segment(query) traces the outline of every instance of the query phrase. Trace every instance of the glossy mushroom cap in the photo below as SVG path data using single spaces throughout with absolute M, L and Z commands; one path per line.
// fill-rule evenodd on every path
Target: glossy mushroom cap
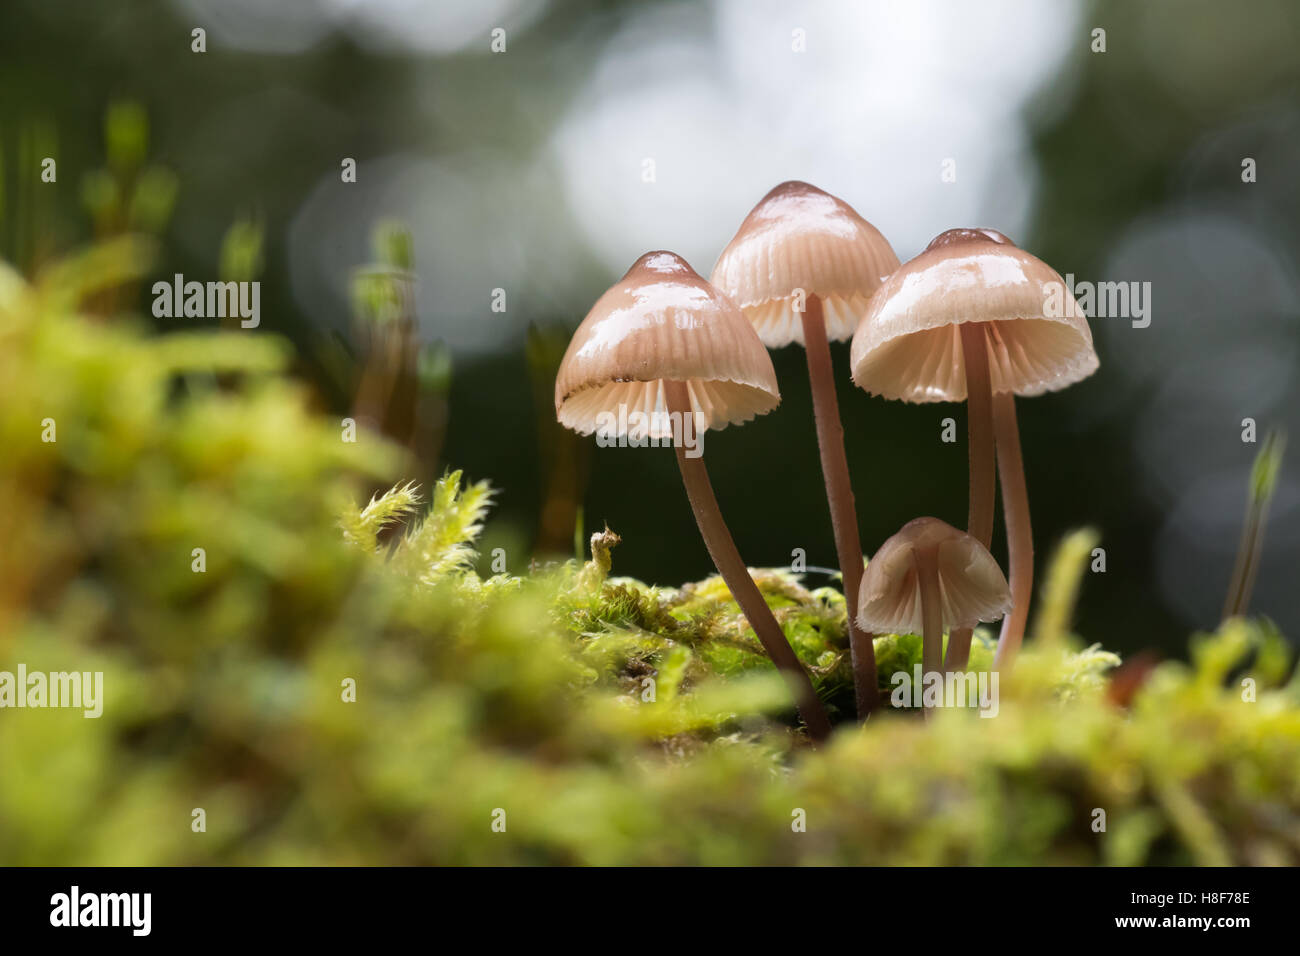
M 937 562 L 943 630 L 972 627 L 978 623 L 999 620 L 1011 607 L 1011 598 L 1007 582 L 994 557 L 973 537 L 934 517 L 921 517 L 910 522 L 884 542 L 868 564 L 860 586 L 857 623 L 867 633 L 921 634 L 923 630 L 921 593 L 917 558 L 920 553 L 932 554 Z
M 560 366 L 555 387 L 556 415 L 562 424 L 584 435 L 597 430 L 602 412 L 618 416 L 620 407 L 647 415 L 666 412 L 663 381 L 686 381 L 693 409 L 707 428 L 720 429 L 774 409 L 780 400 L 775 373 L 767 351 L 735 304 L 703 279 L 679 255 L 663 251 L 644 254 L 617 283 L 601 296 L 574 334 Z M 668 430 L 653 429 L 649 437 L 663 437 Z
M 961 401 L 968 395 L 959 326 L 966 322 L 987 322 L 990 373 L 993 390 L 1029 395 L 1058 390 L 1087 377 L 1099 367 L 1088 323 L 1057 272 L 994 230 L 954 229 L 937 236 L 925 251 L 892 274 L 875 293 L 852 341 L 850 363 L 855 384 L 871 393 L 912 402 Z
M 884 278 L 900 266 L 898 258 L 882 234 L 844 201 L 804 182 L 790 181 L 773 188 L 752 210 L 715 265 L 710 281 L 734 299 L 754 326 L 766 347 L 779 347 L 795 342 L 803 345 L 803 332 L 799 314 L 793 308 L 796 289 L 821 297 L 828 340 L 844 340 L 852 336 L 873 292 Z

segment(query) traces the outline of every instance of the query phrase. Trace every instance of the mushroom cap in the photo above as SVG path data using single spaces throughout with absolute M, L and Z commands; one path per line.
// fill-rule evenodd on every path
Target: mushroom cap
M 1059 273 L 994 230 L 954 229 L 939 235 L 922 253 L 899 268 L 876 291 L 852 341 L 850 359 L 854 383 L 871 393 L 912 402 L 961 401 L 968 396 L 959 325 L 966 322 L 986 322 L 990 373 L 993 390 L 1035 395 L 1063 388 L 1092 374 L 1099 365 L 1088 323 Z
M 872 295 L 883 279 L 899 267 L 899 260 L 884 236 L 844 201 L 805 182 L 789 181 L 776 186 L 750 212 L 712 270 L 711 282 L 735 300 L 769 348 L 804 342 L 801 317 L 793 308 L 797 289 L 821 298 L 828 339 L 845 340 L 853 335 Z
M 602 412 L 618 416 L 620 408 L 649 416 L 667 411 L 663 381 L 687 382 L 692 407 L 702 427 L 720 429 L 774 409 L 780 400 L 775 371 L 765 347 L 734 303 L 697 274 L 680 256 L 659 250 L 640 257 L 619 282 L 602 295 L 575 332 L 560 365 L 555 386 L 556 415 L 560 423 L 584 435 L 597 430 Z M 654 425 L 646 434 L 653 439 L 668 436 L 671 428 Z M 620 426 L 612 435 L 628 430 Z
M 932 552 L 937 560 L 943 630 L 963 628 L 997 620 L 1011 609 L 1011 596 L 1005 576 L 988 550 L 973 537 L 934 517 L 921 517 L 910 522 L 883 543 L 866 567 L 860 586 L 857 623 L 867 633 L 922 634 L 923 625 L 917 553 Z

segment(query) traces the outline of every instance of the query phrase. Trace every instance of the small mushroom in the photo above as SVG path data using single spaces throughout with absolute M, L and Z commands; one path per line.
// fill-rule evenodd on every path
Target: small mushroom
M 698 275 L 680 256 L 663 251 L 645 254 L 598 300 L 574 334 L 560 366 L 555 387 L 555 410 L 560 423 L 586 436 L 598 430 L 608 437 L 628 437 L 673 445 L 685 488 L 702 536 L 717 569 L 769 656 L 785 676 L 808 731 L 817 741 L 829 736 L 830 723 L 810 680 L 743 562 L 717 504 L 698 442 L 706 430 L 741 423 L 773 409 L 780 401 L 774 369 L 763 343 L 732 301 Z
M 805 182 L 791 181 L 776 186 L 751 211 L 715 265 L 710 281 L 735 300 L 769 349 L 796 343 L 805 346 L 821 463 L 848 612 L 849 634 L 859 715 L 864 718 L 877 702 L 876 666 L 871 635 L 858 630 L 855 623 L 857 594 L 863 567 L 862 552 L 836 394 L 829 341 L 851 338 L 872 294 L 884 278 L 898 267 L 899 260 L 882 234 L 845 202 Z
M 899 268 L 876 292 L 851 344 L 853 381 L 871 393 L 911 402 L 968 401 L 970 480 L 968 531 L 987 548 L 991 539 L 994 505 L 994 448 L 1006 519 L 1013 611 L 1004 621 L 996 660 L 1009 665 L 1022 640 L 1033 583 L 1033 549 L 1028 502 L 1013 395 L 1035 395 L 1061 389 L 1088 376 L 1099 367 L 1089 327 L 1057 271 L 1015 245 L 1004 235 L 992 229 L 952 229 L 935 238 L 925 251 Z M 948 669 L 965 666 L 971 634 L 961 629 L 949 639 Z
M 860 586 L 858 624 L 865 630 L 879 633 L 922 634 L 924 674 L 937 673 L 942 667 L 943 632 L 974 627 L 977 623 L 996 621 L 1010 608 L 1011 597 L 1006 580 L 991 553 L 974 537 L 932 517 L 920 517 L 911 521 L 883 543 L 868 564 Z

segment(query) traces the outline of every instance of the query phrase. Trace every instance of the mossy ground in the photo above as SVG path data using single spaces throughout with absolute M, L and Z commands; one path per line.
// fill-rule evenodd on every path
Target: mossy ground
M 1264 622 L 1234 621 L 1191 642 L 1191 663 L 1161 663 L 1122 707 L 1105 690 L 1115 658 L 1067 633 L 1088 536 L 1070 539 L 1044 581 L 1040 613 L 1015 672 L 1002 681 L 998 717 L 985 721 L 969 710 L 942 710 L 931 720 L 889 710 L 855 726 L 841 595 L 778 571 L 757 572 L 759 583 L 840 726 L 828 747 L 813 751 L 796 728 L 783 686 L 717 578 L 666 589 L 615 576 L 611 537 L 598 536 L 593 560 L 483 579 L 470 570 L 473 540 L 490 504 L 489 489 L 449 474 L 434 490 L 428 511 L 408 485 L 365 504 L 360 488 L 401 478 L 402 455 L 373 436 L 343 443 L 337 422 L 311 411 L 308 393 L 285 374 L 288 351 L 262 334 L 144 336 L 127 324 L 78 318 L 78 298 L 138 266 L 137 250 L 119 242 L 30 285 L 0 266 L 0 495 L 0 669 L 104 671 L 107 702 L 99 720 L 61 709 L 0 711 L 0 861 L 9 864 L 393 863 L 490 864 L 569 863 L 1119 864 L 1300 863 L 1300 692 L 1284 642 Z M 920 656 L 914 636 L 878 639 L 882 684 Z M 987 636 L 975 643 L 974 666 L 990 665 Z M 45 418 L 56 422 L 57 442 L 40 441 Z M 206 811 L 206 832 L 191 830 L 193 809 Z M 192 571 L 193 548 L 205 549 L 206 571 Z M 356 702 L 342 700 L 346 679 L 355 680 Z

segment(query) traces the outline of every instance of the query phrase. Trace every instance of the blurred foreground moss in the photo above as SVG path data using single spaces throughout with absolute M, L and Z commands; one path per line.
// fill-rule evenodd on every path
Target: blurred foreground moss
M 0 670 L 104 672 L 104 716 L 86 720 L 80 710 L 0 709 L 0 861 L 6 864 L 1049 863 L 1300 863 L 1300 693 L 1284 642 L 1265 625 L 1237 619 L 1192 643 L 1192 664 L 1161 664 L 1124 708 L 1105 693 L 1114 657 L 1065 633 L 1089 538 L 1074 539 L 1047 579 L 1038 637 L 1002 684 L 996 719 L 954 708 L 924 722 L 911 713 L 880 713 L 862 730 L 853 725 L 842 597 L 832 589 L 808 590 L 790 573 L 759 571 L 760 585 L 841 726 L 828 748 L 814 753 L 794 728 L 783 687 L 718 579 L 664 589 L 613 576 L 615 534 L 593 536 L 594 558 L 481 580 L 470 568 L 473 542 L 491 501 L 489 487 L 449 475 L 431 490 L 403 484 L 365 504 L 356 489 L 401 477 L 401 451 L 368 433 L 348 444 L 284 372 L 287 353 L 273 338 L 242 332 L 146 338 L 130 327 L 78 319 L 78 297 L 140 265 L 139 249 L 120 245 L 28 284 L 0 265 L 0 503 Z M 920 657 L 914 636 L 879 638 L 882 682 Z M 991 664 L 987 634 L 972 649 L 975 669 Z M 206 811 L 206 832 L 191 830 L 193 809 Z

